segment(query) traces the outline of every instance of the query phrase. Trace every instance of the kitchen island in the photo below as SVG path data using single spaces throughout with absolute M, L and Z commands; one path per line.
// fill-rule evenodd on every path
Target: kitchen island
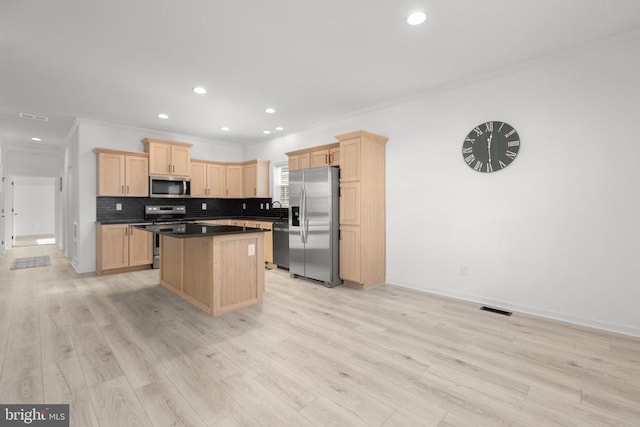
M 160 234 L 160 285 L 173 292 L 195 306 L 211 315 L 216 316 L 249 306 L 261 303 L 264 291 L 264 230 L 255 228 L 194 223 L 177 227 L 173 230 L 164 231 L 153 225 L 139 226 L 137 228 Z

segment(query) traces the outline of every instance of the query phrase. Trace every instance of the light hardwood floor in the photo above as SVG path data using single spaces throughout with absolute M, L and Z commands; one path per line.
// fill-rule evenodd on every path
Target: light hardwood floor
M 285 271 L 267 271 L 264 304 L 213 319 L 158 285 L 157 270 L 99 277 L 77 275 L 55 246 L 12 248 L 0 262 L 0 403 L 70 403 L 72 426 L 116 425 L 269 426 L 497 426 L 640 426 L 640 339 L 514 313 L 511 318 L 484 312 L 476 305 L 387 285 L 363 292 L 343 287 L 329 289 L 298 279 L 293 281 Z M 12 258 L 50 254 L 53 266 L 9 271 Z

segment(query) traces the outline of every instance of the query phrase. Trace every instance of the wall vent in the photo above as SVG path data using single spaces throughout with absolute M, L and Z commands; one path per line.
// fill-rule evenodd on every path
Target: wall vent
M 28 113 L 20 113 L 18 114 L 20 118 L 35 120 L 42 121 L 48 121 L 49 119 L 48 117 L 34 114 Z
M 480 309 L 484 311 L 486 311 L 502 315 L 507 316 L 511 316 L 512 314 L 512 312 L 495 308 L 484 306 L 483 305 Z

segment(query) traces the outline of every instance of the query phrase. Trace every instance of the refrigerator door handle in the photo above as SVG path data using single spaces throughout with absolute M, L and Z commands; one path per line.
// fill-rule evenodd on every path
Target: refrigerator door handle
M 301 190 L 300 199 L 300 231 L 301 243 L 306 243 L 305 229 L 306 209 L 305 187 L 303 186 Z

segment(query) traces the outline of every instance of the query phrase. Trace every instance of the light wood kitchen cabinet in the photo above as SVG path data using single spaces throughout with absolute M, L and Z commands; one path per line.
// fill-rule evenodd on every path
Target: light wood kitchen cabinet
M 149 197 L 149 190 L 148 155 L 143 153 L 128 152 L 99 148 L 93 149 L 97 156 L 97 196 L 104 196 L 129 197 Z
M 191 160 L 191 197 L 199 197 L 222 198 L 226 197 L 226 164 L 199 160 Z
M 328 163 L 332 166 L 339 166 L 340 164 L 340 148 L 338 145 L 337 147 L 329 149 L 329 157 L 330 163 Z
M 226 166 L 224 163 L 210 162 L 207 165 L 207 177 L 209 193 L 208 196 L 214 198 L 222 198 L 226 197 L 225 193 L 227 188 L 226 179 Z
M 243 164 L 243 194 L 244 198 L 268 198 L 270 193 L 269 184 L 269 166 L 270 162 L 267 160 L 252 160 Z
M 340 162 L 340 151 L 339 147 L 327 148 L 323 149 L 314 151 L 311 152 L 311 167 L 317 167 L 329 165 L 332 166 L 338 166 Z
M 264 233 L 264 242 L 265 264 L 273 264 L 273 223 L 268 221 L 260 221 L 241 219 L 239 219 L 227 219 L 207 220 L 202 222 L 207 224 L 222 225 L 231 225 L 243 227 L 259 228 L 270 231 Z
M 270 231 L 264 233 L 264 256 L 266 264 L 273 264 L 273 223 L 266 221 L 260 221 L 244 220 L 244 227 L 258 228 Z
M 226 169 L 226 184 L 225 197 L 230 198 L 243 198 L 243 177 L 244 169 L 242 165 L 234 164 L 227 164 Z
M 366 288 L 386 282 L 385 177 L 385 150 L 387 138 L 364 131 L 358 131 L 336 137 L 340 142 L 341 193 L 340 198 L 340 261 L 340 275 L 345 284 L 360 288 Z
M 107 273 L 121 272 L 130 270 L 150 267 L 153 261 L 152 249 L 152 233 L 136 229 L 129 224 L 97 224 L 96 235 L 96 274 L 101 275 Z
M 351 283 L 358 284 L 362 284 L 362 278 L 361 271 L 362 267 L 361 256 L 361 247 L 360 226 L 340 225 L 340 276 L 342 280 Z
M 192 160 L 191 165 L 191 197 L 207 197 L 207 164 L 203 162 Z
M 346 182 L 340 184 L 340 225 L 355 225 L 359 226 L 361 223 L 361 202 L 360 189 L 361 185 L 360 182 Z
M 310 167 L 310 153 L 305 153 L 289 156 L 289 170 L 304 169 Z
M 153 261 L 153 233 L 145 231 L 129 226 L 129 267 L 151 265 Z
M 190 177 L 190 171 L 191 161 L 190 152 L 191 144 L 169 141 L 151 138 L 146 138 L 142 140 L 144 146 L 145 152 L 149 153 L 149 175 L 171 176 Z
M 340 143 L 331 143 L 323 145 L 311 147 L 286 153 L 289 161 L 289 170 L 302 169 L 312 167 L 318 167 L 327 165 L 334 166 L 339 166 L 340 162 Z

